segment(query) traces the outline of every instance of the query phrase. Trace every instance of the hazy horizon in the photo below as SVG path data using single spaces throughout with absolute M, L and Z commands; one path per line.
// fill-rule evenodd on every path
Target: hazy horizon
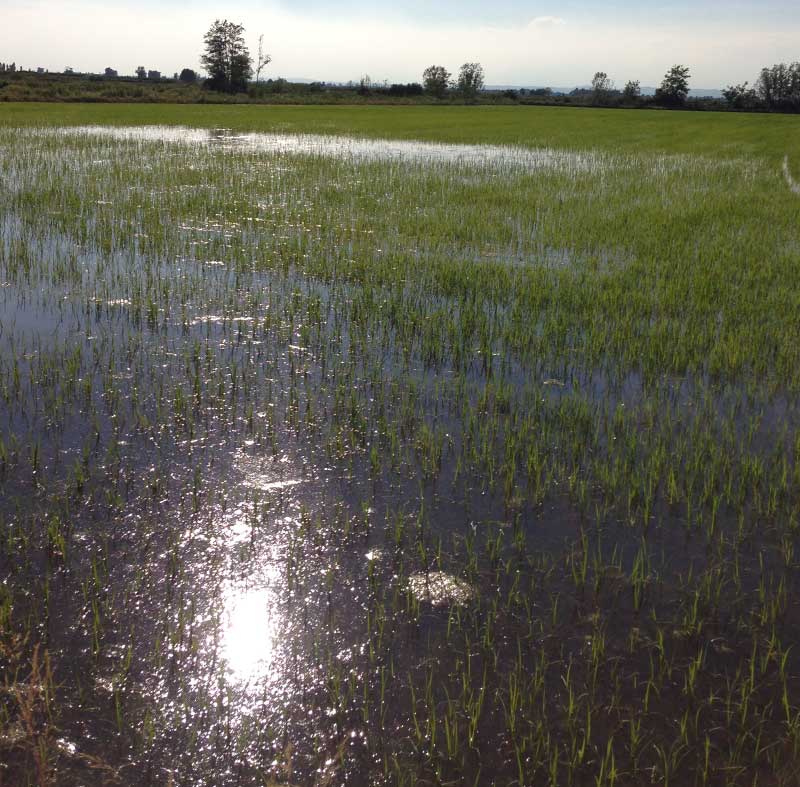
M 581 1 L 553 3 L 496 0 L 489 14 L 477 0 L 439 3 L 435 9 L 417 0 L 399 6 L 350 0 L 335 4 L 314 0 L 257 2 L 250 0 L 215 5 L 206 0 L 188 7 L 173 1 L 105 4 L 90 0 L 0 0 L 3 25 L 0 29 L 0 60 L 31 68 L 101 72 L 106 66 L 131 75 L 139 64 L 169 75 L 186 67 L 198 70 L 203 35 L 215 18 L 226 18 L 244 24 L 251 53 L 255 55 L 259 34 L 264 33 L 264 48 L 274 59 L 261 78 L 282 76 L 346 82 L 367 74 L 376 82 L 418 82 L 425 66 L 439 62 L 455 72 L 462 62 L 477 60 L 484 65 L 488 84 L 569 86 L 587 84 L 595 71 L 604 70 L 619 85 L 632 78 L 646 85 L 657 85 L 670 65 L 683 62 L 692 68 L 692 87 L 712 89 L 747 80 L 754 81 L 761 67 L 800 58 L 800 17 L 785 0 L 765 2 L 666 2 L 645 11 L 629 0 L 607 3 Z

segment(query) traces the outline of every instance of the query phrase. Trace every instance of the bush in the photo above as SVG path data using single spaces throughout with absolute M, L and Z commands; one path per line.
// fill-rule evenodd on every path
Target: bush
M 421 96 L 424 92 L 423 86 L 418 83 L 410 83 L 406 84 L 393 84 L 386 90 L 381 92 L 394 97 L 404 97 Z

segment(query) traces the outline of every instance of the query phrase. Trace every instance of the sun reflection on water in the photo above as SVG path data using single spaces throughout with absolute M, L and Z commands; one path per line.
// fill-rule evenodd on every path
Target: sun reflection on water
M 222 653 L 232 678 L 237 682 L 246 683 L 264 677 L 268 677 L 274 662 L 277 617 L 274 593 L 268 588 L 245 587 L 231 583 L 225 588 L 223 597 L 222 640 Z
M 289 461 L 265 462 L 243 451 L 236 454 L 234 464 L 239 480 L 240 503 L 233 507 L 220 523 L 219 542 L 227 553 L 231 572 L 220 593 L 221 610 L 219 634 L 220 654 L 224 660 L 228 682 L 250 692 L 254 684 L 272 683 L 279 673 L 281 644 L 279 636 L 286 623 L 284 602 L 286 573 L 284 568 L 287 532 L 295 530 L 299 521 L 300 500 L 294 491 L 306 483 L 295 474 Z M 266 500 L 269 514 L 264 516 L 260 507 Z

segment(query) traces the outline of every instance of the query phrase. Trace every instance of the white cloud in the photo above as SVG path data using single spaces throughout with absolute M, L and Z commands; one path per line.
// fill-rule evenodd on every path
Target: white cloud
M 464 61 L 481 61 L 490 84 L 529 84 L 563 86 L 588 83 L 595 72 L 602 69 L 619 84 L 634 78 L 646 85 L 658 85 L 666 69 L 675 62 L 691 65 L 693 86 L 710 88 L 755 79 L 761 66 L 796 58 L 797 30 L 745 29 L 731 21 L 708 27 L 622 25 L 614 19 L 600 25 L 552 16 L 539 16 L 519 27 L 480 26 L 465 20 L 448 23 L 401 22 L 363 13 L 357 16 L 344 12 L 336 16 L 297 12 L 265 1 L 233 0 L 225 8 L 225 16 L 245 24 L 251 50 L 256 50 L 258 35 L 264 32 L 266 49 L 274 58 L 265 75 L 344 81 L 369 73 L 374 80 L 418 81 L 425 66 L 440 62 L 454 72 Z M 140 64 L 169 74 L 186 66 L 197 69 L 203 34 L 218 13 L 209 0 L 179 8 L 166 2 L 154 13 L 152 0 L 121 7 L 95 0 L 22 0 L 4 8 L 0 0 L 0 59 L 31 67 L 42 66 L 55 70 L 69 65 L 78 70 L 102 71 L 107 65 L 129 74 Z
M 532 19 L 528 24 L 528 28 L 548 28 L 567 24 L 566 20 L 560 17 L 552 16 L 539 16 Z

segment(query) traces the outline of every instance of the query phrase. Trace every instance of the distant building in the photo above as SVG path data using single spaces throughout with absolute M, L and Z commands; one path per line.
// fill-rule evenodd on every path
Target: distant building
M 118 77 L 118 71 L 109 67 L 105 68 L 104 74 L 106 78 L 114 78 Z
M 37 74 L 39 74 L 41 75 L 46 73 L 45 69 L 42 67 L 38 67 L 37 70 Z
M 149 70 L 147 76 L 148 80 L 159 80 L 161 79 L 161 75 L 160 71 L 154 70 Z

